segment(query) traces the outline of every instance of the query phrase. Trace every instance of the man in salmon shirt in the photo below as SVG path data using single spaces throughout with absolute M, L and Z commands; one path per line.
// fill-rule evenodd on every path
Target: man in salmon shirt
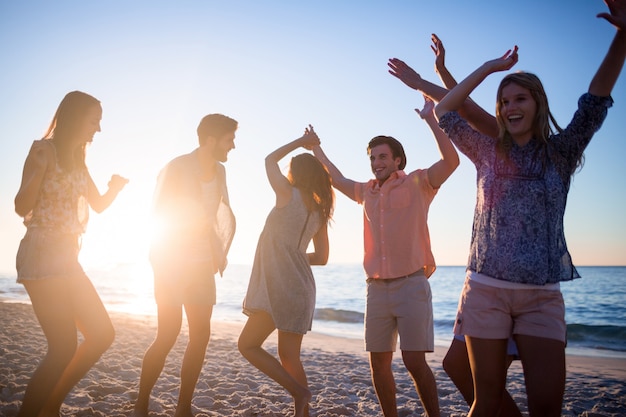
M 432 372 L 426 361 L 425 353 L 434 351 L 434 336 L 431 291 L 428 279 L 436 268 L 431 250 L 427 221 L 428 209 L 439 188 L 459 164 L 458 154 L 446 135 L 440 130 L 432 111 L 434 103 L 426 98 L 426 106 L 418 114 L 426 121 L 433 132 L 442 158 L 428 168 L 405 173 L 406 157 L 401 143 L 390 136 L 377 136 L 370 141 L 367 149 L 374 178 L 364 183 L 347 179 L 330 161 L 319 146 L 312 148 L 315 155 L 328 169 L 336 189 L 364 207 L 364 268 L 367 275 L 367 294 L 365 320 L 365 347 L 369 354 L 373 384 L 385 417 L 397 417 L 396 390 L 391 364 L 399 334 L 403 361 L 413 380 L 425 411 L 429 417 L 440 416 L 436 383 Z

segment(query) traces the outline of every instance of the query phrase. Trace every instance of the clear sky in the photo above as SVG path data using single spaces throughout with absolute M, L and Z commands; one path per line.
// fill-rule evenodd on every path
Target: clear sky
M 32 141 L 41 137 L 62 97 L 71 90 L 82 90 L 95 96 L 103 103 L 102 129 L 88 150 L 88 165 L 95 182 L 103 192 L 112 173 L 119 173 L 131 181 L 112 206 L 102 214 L 92 213 L 81 256 L 85 268 L 132 261 L 146 256 L 150 200 L 159 169 L 174 156 L 191 151 L 197 144 L 195 129 L 202 116 L 218 111 L 240 121 L 235 150 L 230 153 L 226 168 L 232 205 L 239 223 L 229 262 L 252 263 L 256 241 L 275 199 L 264 174 L 263 157 L 283 143 L 300 136 L 308 122 L 313 124 L 329 157 L 351 179 L 364 181 L 372 177 L 365 148 L 370 138 L 380 134 L 394 135 L 406 146 L 409 170 L 429 166 L 439 158 L 431 132 L 413 109 L 423 105 L 422 97 L 386 72 L 389 57 L 402 58 L 427 79 L 436 80 L 429 34 L 437 33 L 446 46 L 448 67 L 460 80 L 483 62 L 501 55 L 517 43 L 521 60 L 513 69 L 538 73 L 546 88 L 552 112 L 562 126 L 567 125 L 613 37 L 616 29 L 595 15 L 607 9 L 601 0 L 573 2 L 534 0 L 521 2 L 481 1 L 360 1 L 323 0 L 312 2 L 262 1 L 27 1 L 9 0 L 0 2 L 0 272 L 13 274 L 16 249 L 25 230 L 12 206 L 19 185 L 23 163 Z M 604 125 L 586 150 L 586 166 L 573 180 L 566 216 L 566 237 L 576 265 L 626 265 L 626 162 L 626 77 L 623 73 L 613 92 L 615 103 Z M 464 156 L 461 165 L 441 189 L 431 207 L 429 221 L 433 250 L 439 265 L 465 265 L 475 198 L 475 169 Z M 360 262 L 362 257 L 362 207 L 338 193 L 334 224 L 330 231 L 332 263 Z M 495 91 L 503 73 L 493 75 L 471 96 L 492 113 L 495 107 Z

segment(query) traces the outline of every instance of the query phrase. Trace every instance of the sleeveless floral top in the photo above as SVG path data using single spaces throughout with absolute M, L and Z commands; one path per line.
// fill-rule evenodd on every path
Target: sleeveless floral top
M 57 232 L 79 235 L 85 232 L 89 214 L 89 208 L 87 200 L 88 186 L 88 173 L 86 169 L 77 170 L 68 173 L 62 170 L 56 162 L 55 167 L 47 172 L 44 176 L 35 207 L 25 218 L 24 223 L 28 228 L 40 227 L 50 229 Z M 38 147 L 49 146 L 55 147 L 51 141 L 45 139 L 34 142 L 30 152 L 36 151 Z M 57 160 L 55 148 L 55 162 Z

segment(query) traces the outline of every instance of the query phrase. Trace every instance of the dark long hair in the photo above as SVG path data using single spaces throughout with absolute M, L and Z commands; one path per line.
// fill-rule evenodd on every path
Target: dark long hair
M 292 158 L 289 171 L 288 178 L 291 184 L 300 190 L 305 204 L 309 211 L 320 211 L 322 218 L 327 224 L 332 217 L 334 206 L 334 193 L 331 182 L 331 178 L 327 170 L 319 160 L 309 153 L 302 153 Z
M 78 169 L 85 169 L 85 152 L 86 144 L 84 143 L 78 148 L 74 148 L 73 144 L 80 129 L 82 128 L 89 111 L 95 106 L 101 106 L 100 101 L 88 94 L 78 91 L 74 91 L 67 94 L 60 103 L 48 128 L 43 138 L 53 140 L 56 148 L 58 164 L 65 171 L 72 171 Z

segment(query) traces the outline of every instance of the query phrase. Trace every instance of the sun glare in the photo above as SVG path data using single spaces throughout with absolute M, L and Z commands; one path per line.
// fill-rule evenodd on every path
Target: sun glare
M 109 209 L 100 214 L 92 213 L 87 230 L 83 236 L 80 257 L 81 264 L 98 290 L 107 308 L 130 313 L 153 314 L 155 309 L 152 293 L 153 292 L 152 273 L 148 258 L 150 243 L 157 229 L 152 220 L 148 204 L 139 196 L 125 189 Z

